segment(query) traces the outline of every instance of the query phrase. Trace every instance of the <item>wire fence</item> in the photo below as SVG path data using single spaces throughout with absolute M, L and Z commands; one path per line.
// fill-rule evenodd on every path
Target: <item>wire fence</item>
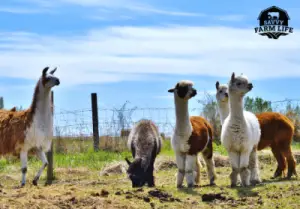
M 175 109 L 171 107 L 162 108 L 158 108 L 128 107 L 128 101 L 122 107 L 118 108 L 113 107 L 111 108 L 98 108 L 98 116 L 99 132 L 100 136 L 109 136 L 114 137 L 121 136 L 123 131 L 130 130 L 135 123 L 141 119 L 150 119 L 157 125 L 161 133 L 162 133 L 166 136 L 171 136 L 174 130 L 175 122 Z M 74 138 L 81 137 L 91 137 L 93 134 L 93 124 L 92 109 L 68 110 L 55 106 L 54 121 L 54 135 Z M 300 105 L 300 100 L 295 100 L 288 99 L 280 101 L 275 101 L 271 102 L 273 111 L 284 113 L 289 109 L 297 109 Z M 190 108 L 189 113 L 192 115 L 203 115 L 203 106 L 198 108 Z M 300 111 L 295 113 L 299 115 Z

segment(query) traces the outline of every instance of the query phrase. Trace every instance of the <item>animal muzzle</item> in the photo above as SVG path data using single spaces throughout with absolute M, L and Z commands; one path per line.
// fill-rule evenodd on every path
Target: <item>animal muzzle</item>
M 56 81 L 56 85 L 60 85 L 60 80 L 58 78 Z
M 253 89 L 253 84 L 251 83 L 248 84 L 248 89 L 251 90 Z
M 228 93 L 225 93 L 225 97 L 228 98 L 229 97 Z
M 197 91 L 198 90 L 194 89 L 192 91 L 191 97 L 193 97 L 197 95 Z

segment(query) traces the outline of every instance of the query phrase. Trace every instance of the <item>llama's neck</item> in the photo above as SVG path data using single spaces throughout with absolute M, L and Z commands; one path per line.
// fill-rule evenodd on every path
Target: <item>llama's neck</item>
M 242 120 L 244 117 L 243 99 L 243 97 L 239 95 L 230 94 L 229 97 L 229 105 L 230 115 L 231 119 L 240 120 Z
M 52 131 L 48 129 L 51 129 L 53 121 L 52 110 L 51 105 L 52 107 L 51 100 L 51 93 L 50 89 L 45 89 L 41 82 L 39 82 L 36 87 L 35 90 L 33 100 L 31 106 L 31 110 L 32 118 L 33 122 L 37 123 L 41 128 L 45 128 L 45 131 Z
M 229 114 L 229 102 L 222 102 L 218 101 L 218 111 L 220 116 L 221 124 L 223 125 L 225 119 L 226 119 Z
M 188 101 L 183 101 L 185 100 L 178 98 L 175 94 L 175 102 L 176 118 L 176 122 L 175 131 L 177 135 L 189 135 L 192 130 L 192 126 L 191 126 L 189 114 L 188 109 Z

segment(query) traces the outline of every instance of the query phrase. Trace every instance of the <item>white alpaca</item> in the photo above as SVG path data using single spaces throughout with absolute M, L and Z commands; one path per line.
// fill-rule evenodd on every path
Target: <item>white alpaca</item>
M 173 136 L 171 140 L 173 150 L 175 151 L 176 157 L 176 161 L 178 169 L 177 176 L 177 187 L 181 187 L 183 182 L 185 174 L 188 187 L 193 187 L 195 183 L 199 183 L 200 173 L 200 167 L 197 157 L 197 153 L 201 152 L 206 163 L 209 180 L 211 185 L 215 185 L 214 181 L 216 177 L 214 169 L 213 153 L 212 140 L 212 129 L 210 125 L 204 118 L 197 116 L 189 117 L 188 108 L 188 100 L 193 97 L 197 94 L 196 90 L 193 87 L 193 83 L 190 81 L 181 81 L 177 83 L 175 88 L 169 90 L 167 91 L 174 94 L 175 105 L 176 115 L 176 123 L 175 130 Z M 194 170 L 198 170 L 196 176 L 194 174 Z
M 230 111 L 228 116 L 224 121 L 221 134 L 221 141 L 228 153 L 232 168 L 232 173 L 230 174 L 231 184 L 232 187 L 236 186 L 239 173 L 240 175 L 243 186 L 249 186 L 251 182 L 254 185 L 260 182 L 257 154 L 257 146 L 259 142 L 261 133 L 260 126 L 257 117 L 253 113 L 243 110 L 243 96 L 250 91 L 253 87 L 252 83 L 249 83 L 247 78 L 244 76 L 235 77 L 233 72 L 229 85 L 229 105 Z
M 20 155 L 21 162 L 22 180 L 21 185 L 24 186 L 26 181 L 27 165 L 28 152 L 34 147 L 37 151 L 37 156 L 39 157 L 43 164 L 33 180 L 33 184 L 36 185 L 43 171 L 48 164 L 45 152 L 49 150 L 50 148 L 53 135 L 53 120 L 51 98 L 51 88 L 60 84 L 60 80 L 53 75 L 56 70 L 56 68 L 47 75 L 48 66 L 43 71 L 42 75 L 36 85 L 31 105 L 27 110 L 21 111 L 17 111 L 13 108 L 11 111 L 5 110 L 1 111 L 0 116 L 0 155 L 16 154 Z
M 228 85 L 226 84 L 222 84 L 221 86 L 217 80 L 216 85 L 216 91 L 217 89 L 216 98 L 218 107 L 218 111 L 220 116 L 221 125 L 223 125 L 224 121 L 227 117 L 229 115 L 229 111 L 228 94 Z

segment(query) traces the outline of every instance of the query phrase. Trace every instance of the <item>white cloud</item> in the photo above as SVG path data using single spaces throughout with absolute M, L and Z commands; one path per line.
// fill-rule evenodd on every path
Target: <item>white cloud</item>
M 5 76 L 35 79 L 39 76 L 41 69 L 47 65 L 59 67 L 58 74 L 65 84 L 73 84 L 103 82 L 116 82 L 124 80 L 132 80 L 143 79 L 146 75 L 154 74 L 204 75 L 229 78 L 231 72 L 244 73 L 251 79 L 260 79 L 282 77 L 300 77 L 299 65 L 300 61 L 299 55 L 300 51 L 299 31 L 295 29 L 295 33 L 275 40 L 271 40 L 255 34 L 253 28 L 243 29 L 220 27 L 188 27 L 175 25 L 160 27 L 110 27 L 92 30 L 86 34 L 61 37 L 47 36 L 23 32 L 5 33 L 0 33 L 0 76 Z

